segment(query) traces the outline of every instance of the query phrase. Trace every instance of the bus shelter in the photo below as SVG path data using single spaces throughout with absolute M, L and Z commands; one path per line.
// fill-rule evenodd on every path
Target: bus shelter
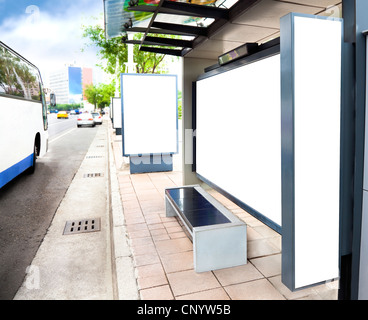
M 121 37 L 124 43 L 139 45 L 140 50 L 183 57 L 183 182 L 188 186 L 202 181 L 219 191 L 260 220 L 282 235 L 282 282 L 292 291 L 339 278 L 339 299 L 364 299 L 368 298 L 367 253 L 364 245 L 366 237 L 365 169 L 366 39 L 368 3 L 364 0 L 303 0 L 284 1 L 262 0 L 229 0 L 221 1 L 205 0 L 183 1 L 155 0 L 104 0 L 106 38 Z M 144 34 L 141 40 L 134 40 L 128 35 L 137 32 Z M 320 222 L 318 229 L 315 222 L 317 218 Z

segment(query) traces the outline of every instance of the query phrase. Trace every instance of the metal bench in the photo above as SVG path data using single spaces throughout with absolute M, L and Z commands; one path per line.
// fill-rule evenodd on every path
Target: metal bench
M 196 272 L 202 272 L 219 269 L 242 265 L 247 263 L 247 241 L 246 224 L 234 215 L 202 188 L 198 185 L 165 189 L 165 196 L 166 216 L 178 216 L 185 227 L 188 235 L 191 239 L 193 244 L 193 248 L 194 268 Z

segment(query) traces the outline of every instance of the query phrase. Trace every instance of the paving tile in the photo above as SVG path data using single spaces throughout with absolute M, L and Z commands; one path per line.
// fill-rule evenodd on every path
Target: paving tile
M 177 221 L 177 218 L 175 217 L 166 217 L 166 213 L 162 213 L 161 215 L 160 213 L 160 217 L 162 222 Z
M 165 286 L 161 286 L 140 290 L 141 301 L 142 300 L 173 300 L 174 298 L 170 288 L 168 285 L 163 285 Z
M 181 231 L 181 232 L 170 233 L 169 235 L 171 239 L 182 238 L 184 238 L 188 236 L 184 233 L 186 232 Z
M 155 251 L 155 253 L 150 252 L 152 253 L 147 254 L 139 255 L 134 254 L 135 267 L 136 266 L 142 266 L 151 264 L 155 264 L 160 263 L 160 260 L 158 255 Z
M 123 207 L 127 209 L 140 208 L 139 201 L 137 199 L 133 199 L 131 200 L 123 201 Z
M 279 237 L 277 236 L 282 237 L 277 232 L 265 225 L 261 226 L 255 226 L 253 227 L 255 231 L 262 235 L 264 238 Z
M 263 278 L 263 276 L 249 261 L 246 265 L 216 270 L 213 271 L 215 275 L 223 287 L 224 286 L 245 282 Z
M 164 234 L 152 235 L 152 237 L 156 244 L 157 241 L 169 240 L 171 239 L 167 233 Z
M 156 199 L 142 200 L 139 201 L 141 206 L 144 208 L 157 207 L 157 206 L 162 207 L 166 206 L 165 205 L 165 202 L 160 198 L 154 198 Z M 152 194 L 152 193 L 158 196 L 160 194 L 156 191 L 153 191 L 149 193 Z
M 211 289 L 221 287 L 220 283 L 216 279 L 212 272 L 197 273 L 193 270 L 184 271 L 172 273 L 168 273 L 167 276 L 171 287 L 174 294 L 174 296 L 178 296 Z
M 167 279 L 165 275 L 159 275 L 157 276 L 156 276 L 140 278 L 137 279 L 139 289 L 144 289 L 158 286 L 167 285 L 168 283 Z
M 139 215 L 143 216 L 142 213 L 141 209 L 139 208 L 123 208 L 123 213 L 125 217 L 129 215 Z
M 193 251 L 188 251 L 186 252 L 178 253 L 167 255 L 162 256 L 161 259 L 164 269 L 166 273 L 170 273 L 187 270 L 189 269 L 193 269 Z
M 133 253 L 137 255 L 148 254 L 152 252 L 156 252 L 156 249 L 154 244 L 148 244 L 150 245 L 145 244 L 147 245 L 136 246 L 132 246 L 132 249 Z M 138 239 L 140 238 L 135 238 Z M 134 238 L 133 240 L 135 240 Z
M 148 208 L 142 207 L 142 212 L 146 215 L 150 213 L 161 213 L 165 211 L 165 209 L 161 206 L 153 206 Z
M 134 218 L 127 217 L 126 216 L 125 221 L 127 225 L 138 224 L 144 223 L 145 221 L 144 217 L 139 217 L 140 216 L 136 217 L 132 217 Z
M 162 220 L 158 217 L 159 218 L 154 218 L 148 219 L 146 218 L 145 220 L 147 224 L 147 225 L 160 223 L 161 221 Z
M 146 220 L 152 220 L 157 219 L 160 221 L 157 223 L 162 223 L 161 220 L 160 213 L 155 212 L 153 213 L 147 213 L 143 212 L 143 216 L 144 216 Z
M 325 289 L 320 291 L 319 289 L 314 288 L 314 291 L 320 296 L 321 300 L 338 300 L 338 288 L 332 289 Z
M 317 294 L 316 293 L 312 287 L 306 289 L 300 290 L 293 292 L 286 287 L 281 281 L 281 275 L 273 277 L 270 277 L 269 280 L 276 289 L 289 300 L 298 299 L 309 296 L 310 297 Z
M 120 185 L 119 190 L 120 188 L 120 194 L 122 195 L 126 194 L 135 193 L 135 191 L 133 187 L 132 186 L 128 187 L 121 187 Z
M 279 237 L 267 238 L 268 242 L 272 244 L 274 247 L 278 248 L 279 252 L 283 251 L 282 250 L 282 238 L 280 235 Z
M 118 175 L 118 179 L 119 183 L 122 183 L 129 182 L 130 184 L 131 180 L 129 175 Z
M 151 224 L 147 225 L 148 229 L 150 230 L 163 229 L 165 228 L 163 224 L 164 223 L 158 223 L 156 224 Z
M 182 227 L 180 226 L 176 227 L 172 227 L 166 228 L 166 229 L 169 234 L 174 233 L 180 232 L 183 231 Z
M 278 275 L 282 274 L 281 273 L 281 254 L 275 254 L 277 255 L 272 255 L 264 257 L 251 259 L 251 263 L 266 277 L 270 277 Z
M 278 248 L 276 248 L 273 244 L 267 240 L 269 239 L 260 239 L 258 240 L 248 241 L 247 252 L 248 259 L 275 254 L 280 252 Z
M 152 184 L 148 182 L 142 182 L 144 183 L 137 182 L 133 182 L 133 186 L 137 194 L 142 194 L 147 193 L 151 191 L 155 191 L 156 189 L 153 184 Z
M 180 238 L 178 239 L 174 239 L 163 241 L 156 243 L 156 248 L 160 256 L 161 255 L 170 254 L 175 253 L 189 251 L 193 249 L 191 241 L 187 238 Z
M 256 231 L 256 230 L 249 226 L 247 226 L 247 241 L 257 240 L 259 239 L 263 239 L 263 236 Z
M 156 229 L 150 230 L 151 235 L 154 235 L 167 234 L 167 232 L 165 228 L 161 229 Z
M 150 230 L 138 230 L 140 231 L 129 232 L 128 234 L 129 238 L 133 239 L 135 238 L 150 237 L 151 235 L 149 231 Z
M 272 284 L 266 279 L 259 279 L 261 280 L 256 280 L 239 284 L 224 287 L 224 288 L 232 300 L 285 300 L 282 294 L 276 290 Z
M 147 201 L 151 200 L 156 201 L 157 199 L 161 199 L 161 201 L 163 201 L 163 197 L 155 190 L 149 190 L 149 191 L 138 193 L 137 192 L 136 196 L 139 200 L 140 201 Z
M 126 201 L 132 200 L 136 199 L 136 194 L 134 193 L 123 193 L 125 194 L 121 194 L 121 199 L 123 202 Z
M 143 230 L 148 230 L 146 223 L 141 223 L 139 224 L 134 224 L 127 226 L 127 231 L 130 232 L 138 231 Z
M 133 247 L 135 247 L 147 245 L 153 245 L 153 242 L 151 237 L 144 237 L 140 238 L 137 238 L 131 239 L 131 243 Z
M 244 220 L 246 223 L 248 225 L 252 227 L 260 226 L 264 226 L 264 224 L 260 221 L 252 216 L 248 216 L 250 217 L 245 217 Z
M 178 222 L 176 221 L 171 221 L 169 222 L 163 222 L 164 226 L 167 228 L 174 227 L 178 227 L 180 226 Z
M 230 300 L 230 299 L 226 292 L 223 288 L 215 288 L 217 289 L 212 289 L 195 293 L 180 296 L 175 299 L 179 300 Z
M 164 276 L 165 274 L 164 270 L 160 262 L 155 264 L 152 264 L 143 266 L 139 266 L 136 268 L 137 272 L 138 278 L 155 277 L 160 276 Z
M 150 198 L 146 200 L 148 200 L 155 199 L 153 200 L 157 201 L 161 200 L 162 201 L 160 197 L 160 193 L 157 191 L 155 187 L 148 189 L 142 189 L 142 190 L 139 194 L 143 201 L 145 196 L 147 196 Z M 151 196 L 153 195 L 157 197 L 156 198 L 152 198 Z
M 132 185 L 130 181 L 119 181 L 119 186 L 121 189 L 128 188 L 132 187 Z

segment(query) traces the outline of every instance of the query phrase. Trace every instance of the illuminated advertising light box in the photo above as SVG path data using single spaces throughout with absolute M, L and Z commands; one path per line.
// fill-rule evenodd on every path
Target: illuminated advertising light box
M 340 194 L 340 142 L 341 96 L 342 24 L 340 19 L 294 14 L 289 14 L 281 19 L 281 41 L 282 153 L 282 281 L 290 290 L 294 290 L 337 278 L 339 274 L 339 216 Z
M 196 171 L 199 178 L 208 183 L 219 188 L 233 200 L 252 214 L 279 232 L 281 228 L 281 136 L 280 77 L 280 56 L 278 52 L 271 55 L 262 57 L 244 65 L 209 77 L 201 78 L 197 81 L 196 126 Z
M 121 135 L 122 133 L 122 123 L 121 98 L 119 97 L 115 97 L 113 98 L 112 99 L 112 113 L 111 111 L 113 118 L 113 127 L 116 131 L 116 135 Z
M 147 74 L 121 74 L 121 88 L 123 143 L 123 156 L 160 155 L 164 155 L 173 154 L 178 152 L 178 135 L 177 130 L 178 126 L 177 101 L 177 75 Z

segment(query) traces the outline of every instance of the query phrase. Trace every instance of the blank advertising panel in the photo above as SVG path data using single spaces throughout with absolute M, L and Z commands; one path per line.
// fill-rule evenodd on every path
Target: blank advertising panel
M 172 154 L 178 152 L 177 113 L 177 79 L 176 75 L 140 74 L 121 74 L 122 108 L 123 146 L 123 156 L 158 154 Z
M 112 100 L 112 106 L 113 124 L 113 128 L 116 129 L 120 129 L 121 131 L 122 126 L 122 122 L 121 103 L 121 98 L 119 97 L 114 97 Z M 120 133 L 121 135 L 121 132 Z
M 283 283 L 293 290 L 339 277 L 339 217 L 340 195 L 340 132 L 341 110 L 341 63 L 342 41 L 342 24 L 340 19 L 335 19 L 295 14 L 291 14 L 281 19 L 281 54 L 282 94 L 282 134 L 283 202 L 282 273 Z
M 200 178 L 209 181 L 251 209 L 252 213 L 266 219 L 272 225 L 280 229 L 281 223 L 281 133 L 280 82 L 280 55 L 276 54 L 223 73 L 197 81 L 197 100 L 196 159 L 196 171 Z

